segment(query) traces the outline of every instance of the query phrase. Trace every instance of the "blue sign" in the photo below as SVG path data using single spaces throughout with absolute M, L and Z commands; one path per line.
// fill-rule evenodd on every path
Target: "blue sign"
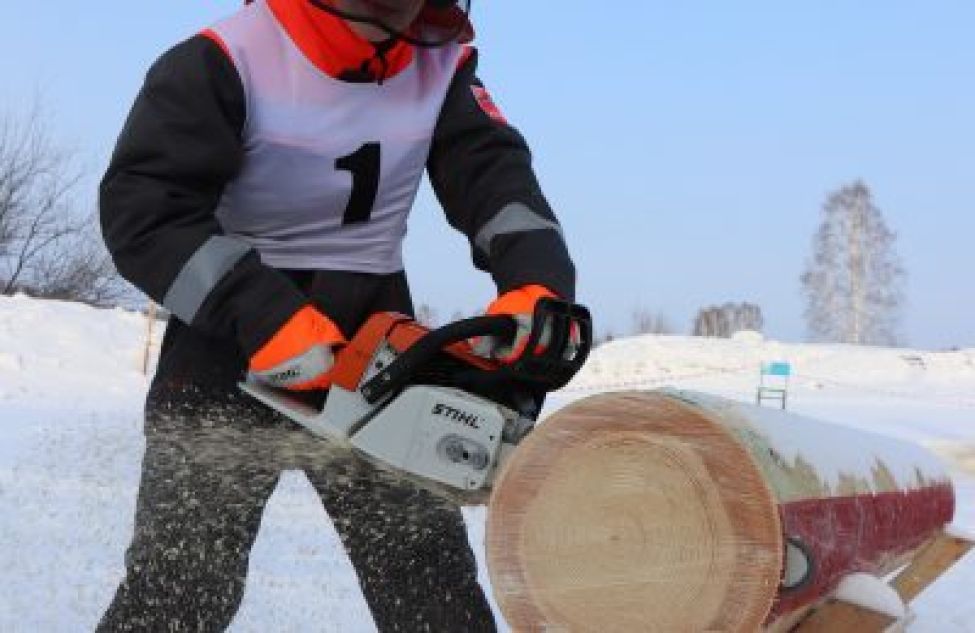
M 787 377 L 791 375 L 791 365 L 787 362 L 774 362 L 763 365 L 762 369 L 762 373 L 767 375 Z

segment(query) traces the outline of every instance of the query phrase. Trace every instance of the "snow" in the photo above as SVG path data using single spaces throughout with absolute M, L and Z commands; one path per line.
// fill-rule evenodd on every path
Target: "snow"
M 796 464 L 801 455 L 816 467 L 817 473 L 831 490 L 839 490 L 842 475 L 852 473 L 867 474 L 881 461 L 900 490 L 918 487 L 918 472 L 923 475 L 928 484 L 948 479 L 943 463 L 930 450 L 925 450 L 914 443 L 836 423 L 826 422 L 777 408 L 767 407 L 761 409 L 696 392 L 676 391 L 677 395 L 706 409 L 720 413 L 723 420 L 743 420 L 748 428 L 758 432 L 787 464 Z
M 731 340 L 745 343 L 758 344 L 764 342 L 764 335 L 760 332 L 752 330 L 740 330 L 732 335 Z
M 843 578 L 833 593 L 834 598 L 890 617 L 896 620 L 904 619 L 907 615 L 907 608 L 895 590 L 883 580 L 871 575 L 862 573 L 854 573 Z
M 961 527 L 956 524 L 952 524 L 946 527 L 945 532 L 947 536 L 971 542 L 975 542 L 975 530 L 967 529 Z
M 143 315 L 117 310 L 98 310 L 76 304 L 35 300 L 20 296 L 0 299 L 0 588 L 0 631 L 91 631 L 112 596 L 123 572 L 123 555 L 130 536 L 143 447 L 141 414 L 148 378 L 141 373 L 147 323 Z M 695 390 L 747 402 L 753 401 L 761 362 L 784 360 L 792 364 L 789 410 L 803 415 L 924 445 L 941 457 L 955 481 L 958 506 L 953 530 L 966 535 L 975 531 L 975 349 L 948 352 L 784 343 L 749 334 L 726 340 L 653 335 L 615 341 L 595 350 L 587 367 L 566 389 L 550 398 L 548 412 L 586 395 L 617 389 L 670 387 Z M 247 590 L 231 631 L 304 631 L 369 632 L 375 630 L 353 572 L 336 534 L 303 474 L 289 471 L 270 500 L 251 558 Z M 975 582 L 975 555 L 969 554 L 911 605 L 917 617 L 907 628 L 913 633 L 975 632 L 975 603 L 968 599 Z M 489 587 L 483 556 L 484 508 L 464 510 L 483 585 Z

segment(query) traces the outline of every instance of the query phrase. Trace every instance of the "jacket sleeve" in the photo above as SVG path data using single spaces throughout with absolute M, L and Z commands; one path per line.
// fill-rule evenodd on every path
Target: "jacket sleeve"
M 236 339 L 246 354 L 251 355 L 307 300 L 284 274 L 262 264 L 257 253 L 245 242 L 224 234 L 214 214 L 226 183 L 236 175 L 243 158 L 241 134 L 246 115 L 244 90 L 233 63 L 216 42 L 200 34 L 174 47 L 153 65 L 126 121 L 100 189 L 100 215 L 104 239 L 121 275 L 184 322 L 211 335 Z
M 531 155 L 525 140 L 517 130 L 508 124 L 493 103 L 476 75 L 477 52 L 468 48 L 470 54 L 461 64 L 451 85 L 437 123 L 427 167 L 434 190 L 446 212 L 449 223 L 468 237 L 476 267 L 491 273 L 500 293 L 528 284 L 541 284 L 565 299 L 573 300 L 575 292 L 575 270 L 567 249 L 559 223 L 542 193 L 531 165 Z

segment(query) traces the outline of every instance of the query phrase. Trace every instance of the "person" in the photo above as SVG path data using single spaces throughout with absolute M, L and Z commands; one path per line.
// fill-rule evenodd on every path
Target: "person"
M 476 567 L 460 510 L 344 451 L 323 460 L 323 444 L 280 415 L 240 393 L 238 382 L 247 375 L 287 390 L 326 390 L 335 353 L 372 314 L 386 310 L 414 314 L 401 252 L 407 217 L 425 170 L 450 224 L 469 238 L 474 266 L 491 274 L 499 292 L 488 313 L 526 315 L 541 296 L 574 299 L 575 273 L 559 224 L 537 182 L 526 141 L 504 117 L 479 79 L 468 3 L 442 0 L 258 0 L 166 52 L 152 66 L 124 126 L 99 191 L 103 236 L 120 274 L 172 313 L 145 406 L 145 450 L 132 540 L 125 555 L 126 573 L 98 626 L 98 631 L 221 630 L 230 625 L 242 598 L 248 560 L 266 502 L 284 469 L 303 469 L 334 524 L 354 568 L 376 626 L 381 631 L 494 631 L 493 613 L 476 579 Z M 496 342 L 492 353 L 508 362 L 528 351 Z

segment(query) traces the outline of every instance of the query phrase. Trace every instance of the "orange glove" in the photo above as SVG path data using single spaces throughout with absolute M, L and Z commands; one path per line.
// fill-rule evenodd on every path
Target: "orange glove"
M 272 386 L 297 391 L 329 388 L 332 380 L 331 372 L 334 362 L 333 348 L 348 343 L 341 332 L 333 322 L 312 306 L 308 305 L 297 312 L 278 330 L 274 336 L 250 358 L 249 369 L 251 377 Z
M 516 337 L 511 345 L 504 345 L 493 337 L 486 337 L 476 340 L 474 346 L 476 352 L 483 356 L 495 359 L 503 363 L 509 364 L 518 360 L 524 353 L 531 330 L 535 305 L 541 298 L 558 298 L 553 292 L 541 285 L 526 285 L 503 294 L 490 304 L 486 312 L 487 316 L 509 315 L 515 318 L 517 326 Z M 541 352 L 549 342 L 544 332 L 538 344 L 537 353 Z

